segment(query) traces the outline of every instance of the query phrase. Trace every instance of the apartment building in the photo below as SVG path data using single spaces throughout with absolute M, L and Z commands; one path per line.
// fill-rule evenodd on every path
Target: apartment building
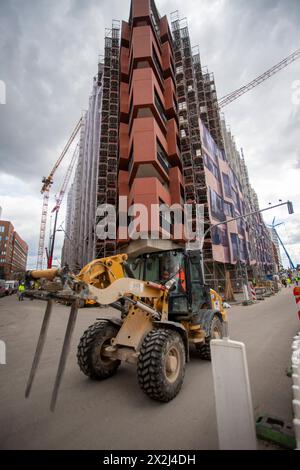
M 0 220 L 0 278 L 7 280 L 13 279 L 17 274 L 24 273 L 26 269 L 28 250 L 28 245 L 19 235 L 14 229 L 14 227 L 12 223 L 8 221 Z
M 180 19 L 178 12 L 171 14 L 171 28 L 166 17 L 160 15 L 153 0 L 131 0 L 129 21 L 113 21 L 112 28 L 105 31 L 105 48 L 97 83 L 99 98 L 97 108 L 100 114 L 98 126 L 85 126 L 81 139 L 99 142 L 99 153 L 88 154 L 87 150 L 83 151 L 69 195 L 65 246 L 69 246 L 71 252 L 64 251 L 66 263 L 75 255 L 78 263 L 84 264 L 95 256 L 99 258 L 125 250 L 133 259 L 140 253 L 185 245 L 184 236 L 178 236 L 174 220 L 167 220 L 159 213 L 151 213 L 151 206 L 163 204 L 167 206 L 189 204 L 194 208 L 196 204 L 204 204 L 205 230 L 217 223 L 259 208 L 256 193 L 251 186 L 244 157 L 236 148 L 234 140 L 224 121 L 220 119 L 214 75 L 202 66 L 198 47 L 192 48 L 187 21 Z M 259 277 L 275 271 L 273 248 L 269 233 L 259 213 L 249 218 L 223 224 L 207 232 L 204 242 L 204 264 L 207 281 L 216 288 L 225 283 L 225 271 L 230 271 L 234 286 L 240 287 L 244 276 Z M 114 240 L 97 239 L 94 228 L 104 222 L 96 213 L 96 208 L 104 204 L 115 206 L 118 215 L 116 236 Z M 142 204 L 149 210 L 149 225 L 156 236 L 136 240 L 136 233 L 144 234 L 138 223 L 130 233 L 129 229 L 135 216 L 127 209 L 134 204 Z M 98 167 L 88 180 L 82 177 L 82 162 L 91 160 Z M 95 203 L 88 213 L 84 202 L 90 192 Z M 196 225 L 196 213 L 193 208 L 190 221 L 194 230 Z M 84 255 L 82 250 L 88 239 L 90 244 Z M 86 119 L 93 115 L 93 110 L 89 109 Z M 85 216 L 85 229 L 79 229 Z M 170 236 L 168 241 L 162 238 L 167 232 Z M 127 204 L 123 204 L 122 199 L 127 198 Z

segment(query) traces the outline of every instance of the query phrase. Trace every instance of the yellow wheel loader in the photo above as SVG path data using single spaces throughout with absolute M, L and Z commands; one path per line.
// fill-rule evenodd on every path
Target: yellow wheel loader
M 68 353 L 77 315 L 78 306 L 83 299 L 91 299 L 103 306 L 113 307 L 112 313 L 119 311 L 119 315 L 113 314 L 107 318 L 100 318 L 84 332 L 79 342 L 77 356 L 80 369 L 85 375 L 95 380 L 103 380 L 115 374 L 122 361 L 136 364 L 138 381 L 141 388 L 152 399 L 164 402 L 172 400 L 179 392 L 183 382 L 186 364 L 189 360 L 189 351 L 191 344 L 197 349 L 201 358 L 210 360 L 210 339 L 221 338 L 226 330 L 227 320 L 221 296 L 204 284 L 199 252 L 178 249 L 142 255 L 132 261 L 124 254 L 95 260 L 85 266 L 77 276 L 69 273 L 67 269 L 56 269 L 41 271 L 32 271 L 27 273 L 28 279 L 41 279 L 42 288 L 38 291 L 27 291 L 26 295 L 46 300 L 47 306 L 26 390 L 26 397 L 29 395 L 44 344 L 54 299 L 63 299 L 72 302 L 70 314 L 51 401 L 51 409 L 54 410 L 58 392 Z

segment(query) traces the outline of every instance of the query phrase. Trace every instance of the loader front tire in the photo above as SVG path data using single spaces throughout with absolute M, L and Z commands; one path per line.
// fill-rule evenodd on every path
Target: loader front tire
M 80 369 L 84 374 L 94 380 L 102 380 L 110 377 L 115 374 L 120 364 L 120 360 L 113 360 L 102 355 L 101 352 L 104 346 L 109 345 L 112 338 L 116 336 L 118 332 L 118 327 L 106 321 L 99 321 L 90 326 L 84 333 L 79 342 L 77 353 L 77 358 Z
M 144 340 L 139 353 L 137 372 L 139 384 L 142 390 L 152 399 L 163 402 L 167 402 L 173 399 L 179 392 L 183 382 L 185 370 L 185 348 L 181 336 L 176 332 L 164 329 L 154 329 L 148 333 Z

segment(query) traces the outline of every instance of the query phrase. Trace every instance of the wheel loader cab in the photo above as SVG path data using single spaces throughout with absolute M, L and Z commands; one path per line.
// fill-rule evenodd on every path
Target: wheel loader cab
M 170 251 L 158 252 L 142 255 L 131 264 L 131 268 L 136 278 L 148 281 L 165 284 L 170 286 L 169 301 L 169 319 L 176 321 L 189 319 L 201 309 L 207 309 L 211 308 L 211 301 L 209 288 L 203 284 L 203 277 L 201 269 L 200 257 L 197 252 L 186 252 L 180 249 Z

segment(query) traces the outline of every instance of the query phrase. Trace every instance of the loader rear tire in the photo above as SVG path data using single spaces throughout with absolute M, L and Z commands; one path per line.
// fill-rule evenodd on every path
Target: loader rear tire
M 176 332 L 164 329 L 156 329 L 149 332 L 145 338 L 141 347 L 138 360 L 137 374 L 140 387 L 149 397 L 155 400 L 163 402 L 167 402 L 173 399 L 179 392 L 183 382 L 185 370 L 185 348 L 181 336 Z
M 200 358 L 206 360 L 211 361 L 211 356 L 210 341 L 213 339 L 221 339 L 223 336 L 223 332 L 222 323 L 219 317 L 215 315 L 212 319 L 211 324 L 210 322 L 209 332 L 208 336 L 205 339 L 205 344 L 201 344 L 196 346 L 196 348 L 199 353 Z
M 94 380 L 102 380 L 110 377 L 115 374 L 120 364 L 120 360 L 113 360 L 107 357 L 101 355 L 101 351 L 104 345 L 110 344 L 111 339 L 117 335 L 118 331 L 118 327 L 106 321 L 99 321 L 90 326 L 84 333 L 79 342 L 77 353 L 77 358 L 80 369 L 84 374 Z

